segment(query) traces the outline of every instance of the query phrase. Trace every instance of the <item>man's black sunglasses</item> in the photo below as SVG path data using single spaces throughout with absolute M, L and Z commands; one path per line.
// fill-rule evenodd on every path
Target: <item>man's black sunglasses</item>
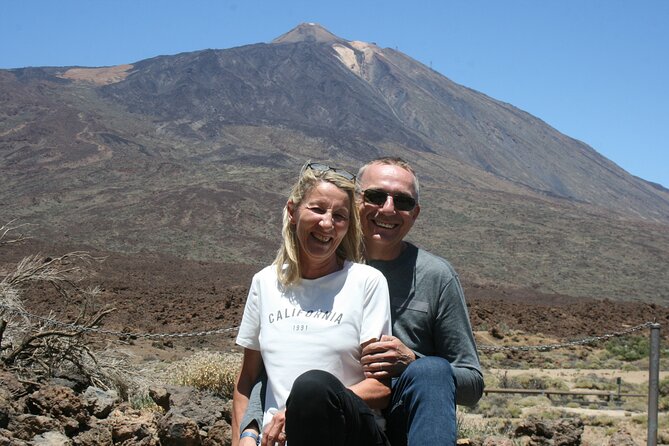
M 310 163 L 312 162 L 306 164 L 306 168 L 316 171 L 321 172 L 326 172 L 331 171 L 341 176 L 346 179 L 351 181 L 355 181 L 356 176 L 347 171 L 342 169 L 336 168 L 320 163 Z
M 381 190 L 371 189 L 363 190 L 363 196 L 365 201 L 374 205 L 383 206 L 387 200 L 387 196 L 392 196 L 395 209 L 402 211 L 410 211 L 414 209 L 417 203 L 413 197 L 403 194 L 391 194 Z

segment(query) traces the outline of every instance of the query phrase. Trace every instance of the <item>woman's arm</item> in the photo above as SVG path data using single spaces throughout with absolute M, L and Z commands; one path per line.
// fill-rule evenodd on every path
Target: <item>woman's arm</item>
M 389 404 L 391 393 L 390 382 L 386 379 L 367 378 L 362 381 L 349 387 L 355 394 L 365 401 L 370 408 L 375 409 L 383 409 Z
M 244 348 L 244 356 L 240 373 L 237 380 L 233 393 L 232 430 L 232 445 L 235 446 L 239 445 L 240 429 L 240 423 L 246 411 L 251 391 L 262 369 L 263 364 L 260 352 L 252 349 Z
M 349 387 L 349 389 L 366 402 L 369 407 L 373 409 L 384 409 L 389 403 L 391 394 L 390 379 L 386 378 L 381 379 L 369 377 L 360 382 Z M 376 339 L 372 339 L 360 346 L 363 348 L 371 343 L 376 341 Z

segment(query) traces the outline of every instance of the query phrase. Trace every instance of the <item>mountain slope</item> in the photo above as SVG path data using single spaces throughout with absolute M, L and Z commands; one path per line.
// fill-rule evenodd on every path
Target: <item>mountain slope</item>
M 388 100 L 404 124 L 426 136 L 434 150 L 443 154 L 454 154 L 460 159 L 508 180 L 546 193 L 634 213 L 638 215 L 666 220 L 668 216 L 669 196 L 666 189 L 662 190 L 629 174 L 585 144 L 561 134 L 540 120 L 508 104 L 502 103 L 472 90 L 461 87 L 441 75 L 395 51 L 372 49 L 373 56 L 365 55 L 372 60 L 372 73 L 366 77 Z M 383 70 L 373 67 L 382 63 Z
M 539 192 L 586 202 L 644 218 L 669 220 L 669 193 L 631 175 L 584 144 L 563 135 L 533 116 L 455 83 L 400 53 L 360 42 L 345 42 L 316 25 L 305 24 L 268 44 L 261 44 L 221 51 L 207 51 L 157 59 L 136 64 L 136 71 L 125 80 L 102 88 L 103 94 L 134 111 L 174 121 L 182 118 L 204 120 L 200 130 L 207 137 L 219 134 L 227 123 L 286 126 L 311 135 L 337 138 L 332 132 L 346 135 L 341 147 L 357 160 L 369 158 L 363 147 L 351 145 L 351 141 L 362 140 L 379 145 L 396 143 L 409 150 L 436 153 L 457 159 L 503 179 Z
M 261 264 L 271 260 L 278 243 L 280 211 L 291 183 L 305 159 L 323 160 L 350 170 L 378 155 L 402 155 L 417 166 L 423 188 L 423 210 L 412 237 L 422 245 L 452 260 L 468 284 L 494 289 L 495 285 L 582 296 L 669 302 L 669 280 L 665 273 L 669 256 L 669 191 L 630 175 L 586 145 L 563 135 L 530 114 L 454 83 L 399 52 L 362 42 L 346 41 L 313 24 L 304 24 L 269 43 L 159 57 L 117 67 L 87 68 L 60 67 L 0 70 L 0 214 L 37 225 L 37 236 L 119 252 L 164 252 L 195 259 Z

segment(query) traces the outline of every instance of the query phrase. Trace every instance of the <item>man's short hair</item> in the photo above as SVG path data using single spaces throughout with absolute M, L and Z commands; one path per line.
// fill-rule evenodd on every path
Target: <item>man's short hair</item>
M 403 168 L 412 174 L 413 178 L 413 184 L 416 196 L 414 197 L 417 203 L 419 202 L 420 190 L 419 182 L 415 171 L 407 161 L 399 157 L 379 157 L 368 162 L 361 167 L 360 168 L 357 174 L 358 181 L 357 186 L 359 187 L 365 171 L 369 166 L 374 164 L 387 165 L 394 165 Z

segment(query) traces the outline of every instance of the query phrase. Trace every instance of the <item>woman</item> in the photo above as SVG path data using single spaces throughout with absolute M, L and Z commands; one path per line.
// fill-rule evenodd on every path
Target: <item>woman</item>
M 390 394 L 388 383 L 365 377 L 359 361 L 362 346 L 390 332 L 389 298 L 386 280 L 377 270 L 357 262 L 361 260 L 361 236 L 359 216 L 355 200 L 355 177 L 349 173 L 320 164 L 308 163 L 302 168 L 298 182 L 294 185 L 283 212 L 283 243 L 274 262 L 253 277 L 236 343 L 244 347 L 244 359 L 233 397 L 233 438 L 237 440 L 238 424 L 246 409 L 251 388 L 264 366 L 268 377 L 263 424 L 262 445 L 286 444 L 291 446 L 310 445 L 384 445 L 381 419 L 377 412 L 386 405 Z M 252 445 L 257 439 L 257 431 L 245 430 L 241 435 L 239 446 Z

